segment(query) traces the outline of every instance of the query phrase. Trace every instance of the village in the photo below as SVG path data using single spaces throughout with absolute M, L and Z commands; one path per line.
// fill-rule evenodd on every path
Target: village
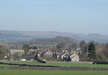
M 19 61 L 26 61 L 33 62 L 35 61 L 43 63 L 52 62 L 69 62 L 73 63 L 88 62 L 100 61 L 107 60 L 106 58 L 101 55 L 100 56 L 101 51 L 99 51 L 100 47 L 103 46 L 103 52 L 104 50 L 106 51 L 107 44 L 101 44 L 94 42 L 90 41 L 92 42 L 79 41 L 79 42 L 75 40 L 65 37 L 56 37 L 58 38 L 48 39 L 44 39 L 34 40 L 27 42 L 23 43 L 23 42 L 15 44 L 0 44 L 0 61 L 8 61 L 12 62 Z
M 59 51 L 53 51 L 49 49 L 51 48 L 41 49 L 39 48 L 35 49 L 31 49 L 33 48 L 29 49 L 27 53 L 26 54 L 25 56 L 25 50 L 19 49 L 11 49 L 9 50 L 9 54 L 8 54 L 10 58 L 9 60 L 12 61 L 37 61 L 36 58 L 40 59 L 46 62 L 49 61 L 56 61 L 71 62 L 79 62 L 80 60 L 79 53 L 80 55 L 81 51 L 80 48 L 74 49 L 69 49 L 71 50 L 67 49 Z M 6 55 L 5 58 L 7 57 Z
M 79 63 L 83 63 L 88 62 L 86 63 L 90 62 L 91 63 L 97 61 L 106 61 L 108 60 L 107 57 L 107 49 L 108 45 L 107 44 L 103 44 L 92 41 L 88 42 L 84 41 L 77 41 L 73 39 L 66 37 L 55 37 L 57 38 L 47 39 L 40 39 L 32 40 L 28 42 L 14 43 L 0 44 L 0 61 L 5 61 L 10 62 L 21 61 L 34 62 L 34 61 L 43 63 L 52 62 L 64 62 Z M 106 55 L 101 55 L 104 53 Z

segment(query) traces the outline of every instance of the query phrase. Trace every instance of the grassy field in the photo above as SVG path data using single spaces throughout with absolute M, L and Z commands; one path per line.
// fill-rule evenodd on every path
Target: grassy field
M 55 66 L 60 66 L 71 67 L 75 66 L 74 67 L 76 66 L 77 67 L 100 67 L 105 68 L 103 67 L 108 68 L 108 65 L 106 64 L 78 64 L 66 63 L 44 63 L 32 62 L 11 62 L 14 63 L 21 64 L 25 64 L 38 65 L 42 65 Z
M 14 70 L 9 70 L 11 69 L 7 70 L 0 70 L 0 75 L 108 75 L 108 71 L 92 71 L 94 70 L 88 71 L 82 71 L 68 70 L 69 71 L 63 70 L 16 70 L 18 69 Z M 108 65 L 93 64 L 79 64 L 65 63 L 46 63 L 42 64 L 44 63 L 32 62 L 10 62 L 13 63 L 22 64 L 37 65 L 42 65 L 57 66 L 63 66 L 70 67 L 68 66 L 72 67 L 72 66 L 76 67 L 74 66 L 79 67 L 79 66 L 82 67 L 103 67 L 101 68 L 106 67 L 108 67 Z M 0 66 L 9 66 L 7 65 L 3 65 L 1 64 Z
M 0 70 L 0 75 L 108 75 L 108 71 L 70 71 L 60 70 L 56 70 L 52 71 L 51 69 L 51 71 L 47 70 Z

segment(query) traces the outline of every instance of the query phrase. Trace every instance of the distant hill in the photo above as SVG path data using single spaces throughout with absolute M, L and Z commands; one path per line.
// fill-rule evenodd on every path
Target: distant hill
M 59 36 L 70 37 L 77 40 L 93 41 L 104 43 L 108 43 L 108 35 L 94 34 L 89 34 L 87 35 L 83 34 L 79 34 L 67 33 L 63 32 L 65 33 L 59 32 L 47 32 L 33 31 L 2 31 L 1 29 L 0 34 L 0 42 L 14 42 L 25 41 L 29 41 L 33 39 L 38 39 L 53 38 Z
M 69 37 L 64 37 L 58 36 L 54 38 L 48 38 L 38 39 L 34 39 L 27 42 L 25 42 L 33 45 L 42 46 L 47 46 L 56 45 L 61 43 L 66 45 L 67 44 L 73 46 L 71 45 L 76 45 L 80 42 L 74 39 Z

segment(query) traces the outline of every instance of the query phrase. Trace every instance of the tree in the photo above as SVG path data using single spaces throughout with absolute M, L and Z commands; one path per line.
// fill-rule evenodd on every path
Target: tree
M 85 41 L 81 41 L 80 43 L 80 47 L 83 54 L 87 53 L 87 43 Z
M 104 47 L 103 51 L 106 57 L 107 56 L 108 58 L 108 43 L 106 43 Z
M 38 49 L 37 46 L 33 46 L 32 49 Z
M 61 49 L 65 47 L 65 43 L 63 42 L 59 43 L 56 45 L 57 50 L 58 49 Z
M 28 44 L 24 44 L 23 46 L 24 52 L 25 50 L 25 54 L 26 56 L 28 52 L 30 47 L 29 46 Z
M 88 49 L 88 43 L 84 42 L 86 41 L 81 41 L 79 45 L 80 45 L 81 51 L 80 55 L 78 56 L 80 56 L 80 60 L 83 61 L 84 61 L 88 60 L 87 56 L 88 56 L 87 52 L 88 53 L 87 47 Z
M 88 46 L 88 54 L 89 60 L 96 60 L 96 51 L 95 44 L 92 42 L 90 42 Z
M 8 50 L 7 46 L 3 45 L 0 45 L 0 59 L 3 59 L 5 57 L 3 56 L 8 56 Z

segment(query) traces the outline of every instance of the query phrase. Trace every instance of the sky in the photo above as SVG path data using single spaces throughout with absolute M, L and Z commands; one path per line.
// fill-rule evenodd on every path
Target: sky
M 8 30 L 25 31 L 50 31 L 63 32 L 80 33 L 88 34 L 91 33 L 108 34 L 108 0 L 0 0 L 0 30 Z

